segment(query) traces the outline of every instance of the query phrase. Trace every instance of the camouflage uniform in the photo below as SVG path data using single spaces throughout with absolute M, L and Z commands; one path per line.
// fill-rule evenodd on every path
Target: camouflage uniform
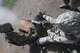
M 45 15 L 42 17 L 44 18 L 49 22 L 53 24 L 54 27 L 55 25 L 56 29 L 55 31 L 51 31 L 51 29 L 47 31 L 48 35 L 49 36 L 39 38 L 37 42 L 39 44 L 43 44 L 51 42 L 55 42 L 55 41 L 63 43 L 71 44 L 76 43 L 77 44 L 79 40 L 80 42 L 80 23 L 79 25 L 80 21 L 80 13 L 78 12 L 72 11 L 68 11 L 70 12 L 65 12 L 60 15 L 59 16 L 57 19 L 53 19 L 52 17 Z
M 5 38 L 7 39 L 9 43 L 19 46 L 23 46 L 24 45 L 29 44 L 36 41 L 37 37 L 38 39 L 37 32 L 34 30 L 33 30 L 29 32 L 25 31 L 21 29 L 17 30 L 19 31 L 14 31 L 14 30 L 10 23 L 7 23 L 0 25 L 0 33 L 5 33 L 6 34 Z
M 80 7 L 80 0 L 63 0 L 65 5 L 60 7 L 65 7 L 69 5 L 72 9 L 76 9 L 79 5 Z
M 70 6 L 74 8 L 75 6 L 75 8 L 79 6 L 80 4 L 80 0 L 63 0 L 65 4 L 69 4 L 70 2 Z

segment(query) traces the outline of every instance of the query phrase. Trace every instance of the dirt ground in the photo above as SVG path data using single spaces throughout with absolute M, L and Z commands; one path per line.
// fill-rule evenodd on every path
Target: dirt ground
M 15 13 L 18 16 L 18 19 L 22 19 L 23 20 L 23 19 L 33 19 L 38 14 L 38 12 L 40 12 L 40 11 L 46 11 L 47 13 L 54 18 L 57 18 L 59 14 L 63 13 L 64 11 L 67 11 L 67 10 L 61 9 L 59 8 L 60 5 L 63 4 L 62 0 L 17 0 L 17 1 L 11 10 L 16 13 Z M 15 46 L 15 45 L 12 45 L 6 42 L 5 37 L 0 34 L 0 47 L 1 49 L 0 49 L 0 53 L 41 53 L 41 49 L 43 48 L 41 46 L 36 46 L 36 44 L 34 44 L 35 45 L 30 47 L 30 46 L 26 45 L 23 47 L 23 46 Z M 49 51 L 45 53 L 55 53 L 55 51 L 52 48 L 49 48 Z M 2 34 L 5 35 L 5 34 Z M 36 47 L 35 46 L 36 46 Z
M 58 15 L 64 12 L 65 10 L 59 8 L 60 5 L 63 4 L 62 0 L 25 0 L 21 1 L 23 0 L 18 0 L 12 9 L 20 18 L 24 19 L 28 19 L 32 18 L 37 14 L 39 13 L 37 12 L 44 11 L 45 11 L 50 15 L 55 18 L 59 16 Z

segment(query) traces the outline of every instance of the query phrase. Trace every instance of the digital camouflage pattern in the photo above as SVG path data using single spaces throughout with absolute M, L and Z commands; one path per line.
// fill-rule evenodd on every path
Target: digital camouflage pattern
M 74 36 L 76 36 L 74 37 L 79 36 L 76 38 L 80 38 L 79 34 L 80 34 L 79 30 L 80 32 L 80 12 L 70 11 L 63 13 L 60 15 L 59 16 L 56 20 L 57 25 L 58 23 L 58 28 L 63 31 L 66 35 L 67 36 L 71 36 L 69 35 Z

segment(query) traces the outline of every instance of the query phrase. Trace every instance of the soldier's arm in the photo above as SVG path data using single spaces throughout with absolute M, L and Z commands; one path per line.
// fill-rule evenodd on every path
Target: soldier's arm
M 53 24 L 54 23 L 56 23 L 56 19 L 53 19 L 52 17 L 45 15 L 43 15 L 43 19 L 44 18 L 49 22 Z
M 42 23 L 34 20 L 31 20 L 32 23 L 40 24 Z

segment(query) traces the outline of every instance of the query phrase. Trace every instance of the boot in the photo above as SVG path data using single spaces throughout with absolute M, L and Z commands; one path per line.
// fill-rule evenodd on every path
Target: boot
M 60 6 L 60 8 L 65 9 L 70 9 L 70 6 L 65 4 L 64 4 Z

